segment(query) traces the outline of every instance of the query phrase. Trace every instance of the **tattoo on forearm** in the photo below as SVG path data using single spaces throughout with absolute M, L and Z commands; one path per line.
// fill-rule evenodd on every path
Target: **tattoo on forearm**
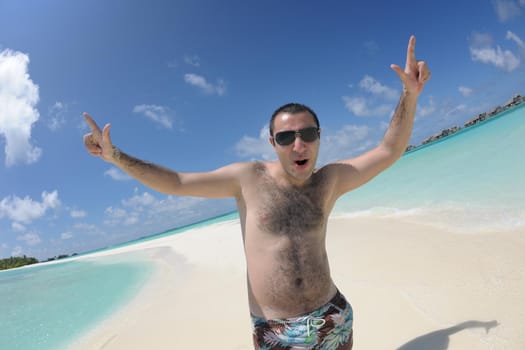
M 404 94 L 400 99 L 397 106 L 393 116 L 390 122 L 390 127 L 400 124 L 406 117 L 407 113 L 406 102 Z
M 112 145 L 112 156 L 116 161 L 120 160 L 121 154 L 121 152 L 119 148 L 114 145 Z
M 154 166 L 152 163 L 141 160 L 130 156 L 120 151 L 120 155 L 119 159 L 122 166 L 127 170 L 137 175 L 143 175 L 152 170 Z

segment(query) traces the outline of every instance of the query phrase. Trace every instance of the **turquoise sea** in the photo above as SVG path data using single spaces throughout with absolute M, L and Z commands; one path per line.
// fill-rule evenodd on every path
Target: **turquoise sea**
M 392 167 L 365 186 L 348 194 L 338 201 L 333 215 L 353 216 L 394 217 L 404 220 L 434 225 L 454 232 L 474 234 L 481 232 L 520 229 L 525 234 L 525 157 L 525 105 L 489 120 L 407 154 Z M 148 279 L 154 267 L 139 260 L 120 260 L 99 258 L 94 261 L 67 261 L 51 265 L 42 265 L 0 272 L 0 349 L 62 349 L 131 299 Z M 235 212 L 226 215 L 122 245 L 128 245 L 238 218 Z
M 0 271 L 0 349 L 21 350 L 51 350 L 64 349 L 118 309 L 126 304 L 140 289 L 145 284 L 155 268 L 152 263 L 138 257 L 117 260 L 113 257 L 103 257 L 88 261 L 65 260 L 54 264 L 39 264 L 11 270 Z M 238 214 L 234 212 L 158 234 L 95 251 L 90 253 L 113 249 L 152 240 L 220 222 L 238 219 Z
M 150 274 L 153 266 L 135 261 L 122 261 L 116 262 L 97 258 L 97 262 L 75 261 L 46 265 L 37 265 L 25 268 L 4 271 L 0 272 L 0 349 L 47 350 L 64 348 L 84 333 L 92 325 L 108 316 L 131 299 Z
M 335 210 L 336 214 L 348 216 L 394 216 L 403 220 L 433 225 L 450 231 L 469 233 L 508 230 L 525 227 L 525 106 L 521 105 L 516 109 L 504 112 L 493 118 L 404 155 L 397 163 L 364 186 L 344 196 L 337 204 Z

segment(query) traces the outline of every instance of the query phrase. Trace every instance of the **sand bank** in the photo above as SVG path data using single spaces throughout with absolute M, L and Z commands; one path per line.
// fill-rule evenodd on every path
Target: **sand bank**
M 354 349 L 448 350 L 459 349 L 496 349 L 521 350 L 525 348 L 525 296 L 525 231 L 464 234 L 451 233 L 423 225 L 402 222 L 395 219 L 331 218 L 327 244 L 333 279 L 354 307 Z M 251 332 L 247 299 L 242 241 L 238 222 L 229 222 L 106 252 L 102 252 L 84 259 L 96 259 L 99 255 L 137 254 L 156 263 L 158 270 L 137 297 L 124 308 L 105 321 L 71 348 L 76 349 L 222 349 L 232 350 L 252 349 Z

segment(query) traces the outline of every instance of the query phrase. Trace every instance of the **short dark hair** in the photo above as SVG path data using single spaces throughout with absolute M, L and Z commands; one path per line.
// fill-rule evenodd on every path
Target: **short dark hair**
M 273 138 L 274 124 L 275 118 L 281 113 L 287 113 L 294 114 L 303 112 L 307 112 L 311 114 L 318 128 L 320 127 L 320 123 L 316 114 L 311 108 L 303 104 L 295 103 L 288 103 L 278 108 L 272 115 L 269 128 L 270 134 Z

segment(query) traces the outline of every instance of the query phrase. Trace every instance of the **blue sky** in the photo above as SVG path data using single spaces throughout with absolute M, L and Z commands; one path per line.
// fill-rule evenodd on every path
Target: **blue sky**
M 412 142 L 417 145 L 425 138 L 452 125 L 461 125 L 479 113 L 503 103 L 516 93 L 525 94 L 525 0 L 459 1 L 236 1 L 187 0 L 183 1 L 132 1 L 0 0 L 0 149 L 0 257 L 25 254 L 43 259 L 60 254 L 80 253 L 162 231 L 236 209 L 232 200 L 208 200 L 161 195 L 144 187 L 110 165 L 90 156 L 84 149 L 81 138 L 88 130 L 80 115 L 88 111 L 101 126 L 110 121 L 113 142 L 129 154 L 182 171 L 206 171 L 231 162 L 274 158 L 267 140 L 268 117 L 279 106 L 292 101 L 308 104 L 318 113 L 323 130 L 320 163 L 355 155 L 379 143 L 402 90 L 396 74 L 389 67 L 391 63 L 404 64 L 409 35 L 416 34 L 416 58 L 426 60 L 433 74 L 419 101 Z

